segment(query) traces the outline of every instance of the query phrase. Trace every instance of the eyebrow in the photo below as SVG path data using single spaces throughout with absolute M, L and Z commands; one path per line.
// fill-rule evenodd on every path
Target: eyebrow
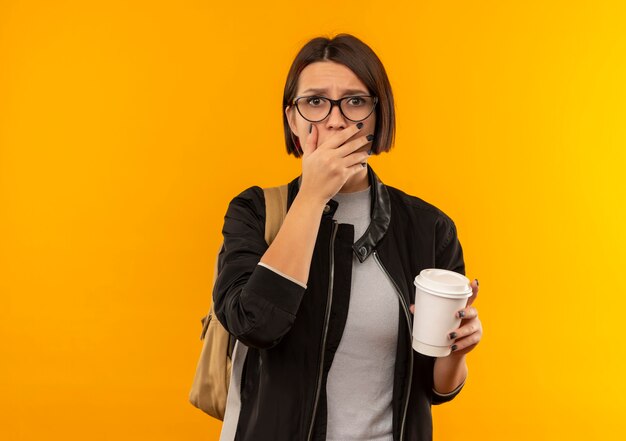
M 343 95 L 342 96 L 358 94 L 368 95 L 368 92 L 364 91 L 361 89 L 347 89 L 343 91 Z M 302 92 L 302 94 L 310 92 L 312 92 L 316 94 L 325 93 L 329 90 L 321 88 L 320 88 L 310 88 Z

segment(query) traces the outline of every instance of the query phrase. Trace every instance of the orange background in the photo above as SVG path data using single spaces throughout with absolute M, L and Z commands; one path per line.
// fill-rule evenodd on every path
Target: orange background
M 298 49 L 312 37 L 347 31 L 365 40 L 383 60 L 394 88 L 398 114 L 396 147 L 370 162 L 383 181 L 437 205 L 456 221 L 465 253 L 468 275 L 482 282 L 477 305 L 486 331 L 481 345 L 469 356 L 470 376 L 465 389 L 454 402 L 434 409 L 435 440 L 620 440 L 624 433 L 623 326 L 626 304 L 624 292 L 626 123 L 626 12 L 623 1 L 410 2 L 344 1 L 290 2 L 110 1 L 2 1 L 0 11 L 0 440 L 218 440 L 219 424 L 188 404 L 187 397 L 200 349 L 200 319 L 209 308 L 213 265 L 227 202 L 248 185 L 281 185 L 300 174 L 299 161 L 284 154 L 280 103 L 287 71 Z

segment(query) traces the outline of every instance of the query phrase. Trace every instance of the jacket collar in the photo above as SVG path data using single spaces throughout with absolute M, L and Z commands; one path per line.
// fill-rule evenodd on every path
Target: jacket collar
M 368 163 L 367 165 L 368 175 L 371 191 L 371 221 L 365 232 L 353 245 L 353 249 L 360 262 L 365 261 L 376 247 L 378 243 L 383 237 L 389 228 L 391 215 L 391 205 L 388 191 L 385 185 L 375 173 Z M 332 199 L 327 202 L 327 207 L 324 211 L 323 216 L 332 218 L 332 217 L 339 203 Z M 295 191 L 290 199 L 289 204 L 291 204 L 300 187 L 302 176 L 297 177 L 297 184 L 295 187 Z

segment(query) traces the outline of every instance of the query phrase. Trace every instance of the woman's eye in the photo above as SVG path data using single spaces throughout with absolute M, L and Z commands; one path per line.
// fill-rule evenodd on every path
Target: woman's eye
M 364 102 L 364 100 L 362 98 L 358 97 L 353 97 L 348 100 L 350 105 L 353 106 L 358 106 L 363 104 Z
M 318 97 L 313 97 L 308 99 L 307 100 L 307 104 L 314 106 L 317 106 L 321 104 L 322 102 L 322 100 Z

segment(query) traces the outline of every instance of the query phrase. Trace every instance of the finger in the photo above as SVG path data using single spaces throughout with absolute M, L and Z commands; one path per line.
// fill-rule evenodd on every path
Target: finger
M 448 334 L 448 339 L 458 341 L 471 335 L 477 333 L 481 336 L 482 334 L 482 325 L 479 319 L 477 318 L 469 321 L 462 326 L 456 329 Z
M 415 306 L 414 304 L 411 304 L 409 307 L 410 312 L 413 314 L 414 314 Z
M 317 149 L 318 133 L 317 127 L 311 123 L 309 127 L 309 135 L 306 137 L 306 141 L 302 147 L 303 151 L 303 155 L 307 155 L 311 153 Z
M 350 174 L 351 173 L 355 175 L 362 171 L 366 166 L 366 163 L 358 163 L 347 168 Z
M 479 344 L 482 336 L 475 333 L 471 335 L 462 339 L 458 340 L 451 344 L 451 348 L 454 353 L 466 353 L 475 348 Z
M 482 326 L 479 320 L 477 318 L 466 326 L 460 328 L 454 332 L 450 333 L 448 337 L 450 340 L 454 340 L 450 345 L 452 352 L 458 355 L 465 354 L 474 349 L 481 340 L 483 333 Z
M 467 320 L 472 319 L 478 317 L 478 312 L 476 308 L 471 306 L 469 306 L 465 308 L 456 312 L 456 317 L 459 318 Z
M 470 284 L 470 285 L 472 289 L 472 294 L 468 300 L 467 305 L 468 306 L 470 306 L 476 299 L 478 294 L 479 288 L 479 284 L 478 279 L 474 279 Z
M 360 131 L 363 126 L 363 123 L 358 123 L 358 124 L 350 126 L 332 135 L 324 142 L 317 147 L 322 149 L 333 149 L 338 147 L 342 145 L 347 141 L 353 136 Z
M 342 145 L 335 150 L 340 157 L 344 157 L 348 156 L 355 151 L 372 142 L 374 138 L 372 134 L 368 135 L 360 136 L 353 140 L 347 142 Z
M 342 160 L 345 167 L 349 167 L 354 165 L 357 164 L 363 164 L 363 168 L 364 167 L 366 162 L 370 155 L 366 152 L 358 152 L 352 154 L 348 156 Z

